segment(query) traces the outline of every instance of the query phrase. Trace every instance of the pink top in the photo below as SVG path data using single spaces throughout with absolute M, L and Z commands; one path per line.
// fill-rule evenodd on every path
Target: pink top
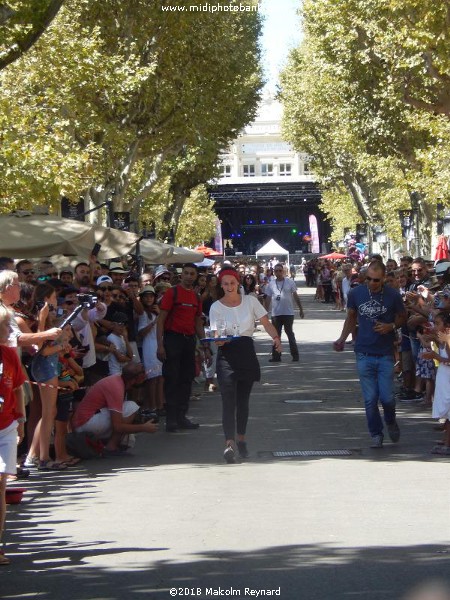
M 125 393 L 125 385 L 121 375 L 112 375 L 101 380 L 91 387 L 86 394 L 75 412 L 73 419 L 73 425 L 75 429 L 87 423 L 91 418 L 95 414 L 103 408 L 120 413 L 122 413 Z

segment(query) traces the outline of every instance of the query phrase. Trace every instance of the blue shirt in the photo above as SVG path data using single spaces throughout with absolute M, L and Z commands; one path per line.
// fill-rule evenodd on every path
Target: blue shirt
M 395 323 L 395 316 L 405 313 L 403 301 L 399 292 L 392 288 L 384 286 L 380 292 L 371 293 L 367 285 L 360 285 L 351 290 L 348 297 L 347 308 L 357 310 L 358 329 L 354 352 L 368 353 L 382 355 L 392 355 L 394 351 L 394 345 L 395 335 L 394 331 L 384 334 L 380 334 L 374 331 L 375 322 L 388 323 Z

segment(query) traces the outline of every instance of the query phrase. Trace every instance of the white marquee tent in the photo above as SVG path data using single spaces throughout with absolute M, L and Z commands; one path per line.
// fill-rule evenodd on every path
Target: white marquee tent
M 263 246 L 263 247 L 256 251 L 256 258 L 265 257 L 284 257 L 287 264 L 289 264 L 289 251 L 285 249 L 281 246 L 273 239 L 272 239 Z

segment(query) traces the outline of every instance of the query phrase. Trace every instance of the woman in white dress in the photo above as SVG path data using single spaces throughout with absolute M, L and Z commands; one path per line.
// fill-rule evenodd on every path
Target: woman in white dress
M 227 463 L 235 463 L 236 449 L 242 459 L 249 456 L 245 439 L 249 410 L 249 400 L 253 383 L 260 380 L 260 369 L 253 342 L 254 322 L 258 320 L 273 340 L 277 351 L 281 353 L 281 342 L 275 327 L 270 323 L 266 311 L 255 296 L 249 295 L 242 296 L 239 291 L 240 281 L 239 273 L 233 269 L 225 268 L 217 275 L 221 292 L 217 301 L 212 304 L 210 311 L 210 327 L 222 337 L 224 330 L 235 337 L 229 341 L 214 342 L 219 346 L 217 360 L 217 377 L 222 399 L 222 422 L 226 443 L 224 458 Z
M 139 316 L 138 329 L 138 334 L 142 340 L 142 358 L 146 374 L 146 392 L 144 395 L 144 407 L 162 413 L 164 400 L 163 392 L 162 364 L 156 356 L 157 349 L 156 324 L 159 309 L 156 300 L 156 294 L 153 286 L 147 285 L 142 290 L 139 295 L 144 310 L 143 314 Z

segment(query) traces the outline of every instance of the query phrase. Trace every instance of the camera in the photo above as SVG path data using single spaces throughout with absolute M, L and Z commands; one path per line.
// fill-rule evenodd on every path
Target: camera
M 157 413 L 149 409 L 140 408 L 137 413 L 134 420 L 134 424 L 143 424 L 149 421 L 155 423 L 159 423 L 159 417 Z
M 281 297 L 280 295 L 277 295 L 275 299 L 277 300 L 275 301 L 280 301 Z
M 97 296 L 90 294 L 77 294 L 77 298 L 81 306 L 82 304 L 83 308 L 92 308 L 96 305 L 97 301 Z

